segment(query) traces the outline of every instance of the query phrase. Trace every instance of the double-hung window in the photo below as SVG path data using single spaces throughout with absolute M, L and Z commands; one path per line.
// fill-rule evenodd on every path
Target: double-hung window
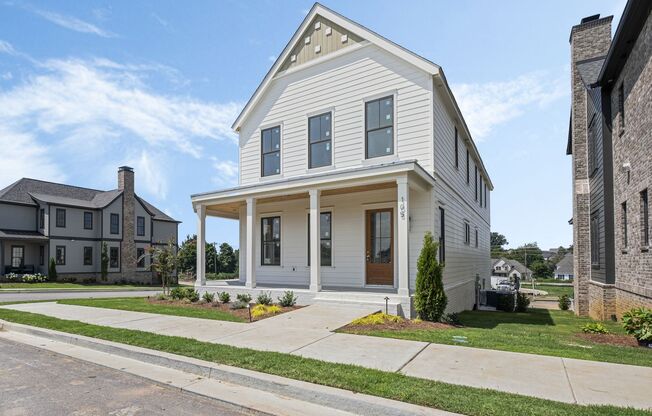
M 440 226 L 439 249 L 439 262 L 444 264 L 445 260 L 445 250 L 446 244 L 445 246 L 446 241 L 445 236 L 445 209 L 439 206 L 440 220 Z
M 368 159 L 383 156 L 392 155 L 394 151 L 394 100 L 393 96 L 389 96 L 383 98 L 366 102 L 365 107 L 365 116 L 366 124 L 365 128 L 366 142 L 366 158 Z
M 42 207 L 39 212 L 39 228 L 44 229 L 45 227 L 45 211 Z
M 84 216 L 83 220 L 84 224 L 83 223 L 83 228 L 87 230 L 92 230 L 93 228 L 93 213 L 91 212 L 84 212 Z
M 269 217 L 261 218 L 261 265 L 280 265 L 281 253 L 281 219 L 278 215 L 274 217 Z
M 649 220 L 648 192 L 646 188 L 645 190 L 640 193 L 641 207 L 641 244 L 643 248 L 648 248 L 650 244 L 650 240 L 649 235 L 650 235 Z
M 328 166 L 332 164 L 332 116 L 330 112 L 309 118 L 309 168 L 315 168 L 324 166 Z
M 455 166 L 458 170 L 459 168 L 459 147 L 458 132 L 457 127 L 455 127 L 454 134 L 454 148 L 455 156 L 454 154 Z
M 56 227 L 65 228 L 66 226 L 66 211 L 65 209 L 57 208 L 56 211 Z
M 468 222 L 464 222 L 464 242 L 466 245 L 470 245 L 470 238 L 471 240 L 470 233 L 470 225 Z
M 110 216 L 110 234 L 119 234 L 119 214 L 115 213 L 111 213 Z
M 56 246 L 55 251 L 55 257 L 56 265 L 65 265 L 66 263 L 66 247 L 64 246 Z
M 12 246 L 11 249 L 11 266 L 15 268 L 20 268 L 24 266 L 24 262 L 25 250 L 24 246 Z
M 622 232 L 622 239 L 623 249 L 627 249 L 628 245 L 628 217 L 627 203 L 626 201 L 621 204 L 621 210 Z
M 280 174 L 280 125 L 261 131 L 262 143 L 261 164 L 262 176 L 267 176 Z
M 137 222 L 136 226 L 137 230 L 137 236 L 145 236 L 145 217 L 139 216 L 137 216 Z
M 110 247 L 109 256 L 109 267 L 112 268 L 119 268 L 119 247 Z
M 470 161 L 469 152 L 467 149 L 466 154 L 466 182 L 468 186 L 470 183 Z
M 91 246 L 87 246 L 83 248 L 83 264 L 86 265 L 91 265 L 93 264 L 92 260 L 93 256 L 93 250 Z
M 590 221 L 590 237 L 591 249 L 590 251 L 592 268 L 596 269 L 600 268 L 600 223 L 599 211 L 596 211 L 591 214 Z
M 320 214 L 320 262 L 321 266 L 332 266 L 332 231 L 331 212 L 324 212 Z M 311 248 L 310 241 L 310 214 L 308 214 L 308 266 L 310 266 L 310 252 Z
M 137 268 L 144 268 L 145 266 L 145 249 L 143 248 L 137 248 L 136 250 Z

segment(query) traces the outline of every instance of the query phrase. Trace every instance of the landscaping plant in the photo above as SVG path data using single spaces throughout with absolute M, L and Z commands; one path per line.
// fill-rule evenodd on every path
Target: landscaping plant
M 497 305 L 497 310 L 501 310 L 507 312 L 514 312 L 515 308 L 515 295 L 510 293 L 508 294 L 498 294 Z
M 437 259 L 438 249 L 438 244 L 435 242 L 431 233 L 427 232 L 424 237 L 423 246 L 418 260 L 417 267 L 416 289 L 415 296 L 415 307 L 418 317 L 424 320 L 436 322 L 439 321 L 445 310 L 447 303 L 447 299 L 444 289 L 442 280 L 443 266 Z
M 270 314 L 276 314 L 281 312 L 281 308 L 277 305 L 273 305 L 257 304 L 251 310 L 251 314 L 253 318 L 258 318 Z
M 219 301 L 226 304 L 230 302 L 230 295 L 229 293 L 225 291 L 218 294 Z
M 172 278 L 172 276 L 178 264 L 179 260 L 174 243 L 171 239 L 166 246 L 160 247 L 150 247 L 150 253 L 152 257 L 152 268 L 160 274 L 162 283 L 163 292 L 166 294 L 170 293 L 170 285 Z
M 298 298 L 294 295 L 293 291 L 285 291 L 283 295 L 284 296 L 278 297 L 279 305 L 283 307 L 290 307 L 295 305 Z
M 207 303 L 211 303 L 213 302 L 215 298 L 215 294 L 209 292 L 205 292 L 202 297 L 203 300 Z
M 264 305 L 271 305 L 273 301 L 270 292 L 261 292 L 257 297 L 257 304 Z
M 233 302 L 230 306 L 230 309 L 235 310 L 239 309 L 243 309 L 247 307 L 248 303 L 248 302 L 246 303 L 239 300 L 235 301 L 237 302 Z
M 54 258 L 50 258 L 48 270 L 48 279 L 53 282 L 58 280 L 57 279 L 56 261 Z
M 571 301 L 570 296 L 569 296 L 565 294 L 560 296 L 559 295 L 558 304 L 560 309 L 565 311 L 570 309 Z
M 397 323 L 405 320 L 399 316 L 387 314 L 379 312 L 352 321 L 350 325 L 358 326 L 375 325 L 381 325 L 387 323 Z
M 241 294 L 237 294 L 236 297 L 238 301 L 246 304 L 250 302 L 251 302 L 251 295 L 247 293 L 243 293 Z
M 106 242 L 102 242 L 101 253 L 101 280 L 103 281 L 107 281 L 108 279 L 108 271 L 109 259 L 108 248 Z
M 597 322 L 592 322 L 584 325 L 581 328 L 584 333 L 603 334 L 608 334 L 609 332 L 606 327 L 602 324 Z
M 184 298 L 193 303 L 199 301 L 200 297 L 199 292 L 193 288 L 189 287 L 188 286 L 185 290 Z
M 169 296 L 174 300 L 180 300 L 184 298 L 185 296 L 185 292 L 184 288 L 180 287 L 175 287 L 170 291 Z
M 526 294 L 522 293 L 518 292 L 520 293 L 517 293 L 516 302 L 516 312 L 527 312 L 528 308 L 530 304 L 530 299 Z
M 633 309 L 623 314 L 622 320 L 624 329 L 628 334 L 633 335 L 640 344 L 652 344 L 652 310 L 643 307 Z

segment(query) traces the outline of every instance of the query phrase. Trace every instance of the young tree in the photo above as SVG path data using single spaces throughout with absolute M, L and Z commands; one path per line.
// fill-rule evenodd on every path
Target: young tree
M 443 266 L 437 261 L 438 249 L 438 244 L 435 242 L 431 233 L 427 232 L 424 237 L 423 247 L 419 256 L 417 266 L 416 290 L 415 297 L 415 308 L 420 319 L 434 322 L 439 321 L 443 314 L 447 304 L 447 298 L 444 290 L 442 278 Z
M 502 247 L 509 244 L 505 236 L 497 232 L 491 232 L 490 237 L 490 241 L 491 251 L 502 251 L 505 249 Z
M 197 252 L 196 245 L 197 239 L 196 235 L 187 235 L 186 239 L 182 242 L 178 252 L 179 262 L 179 272 L 196 274 L 196 264 Z M 214 245 L 214 244 L 206 243 L 206 272 L 220 272 L 219 260 L 216 265 L 217 252 Z
M 552 278 L 554 274 L 552 269 L 548 263 L 546 262 L 537 261 L 528 267 L 532 270 L 534 278 Z
M 106 242 L 102 242 L 101 253 L 101 280 L 106 282 L 107 281 L 109 260 L 108 249 Z
M 168 295 L 170 291 L 170 286 L 175 269 L 178 267 L 179 261 L 178 253 L 176 252 L 176 248 L 173 240 L 171 239 L 165 246 L 157 247 L 152 246 L 149 250 L 152 258 L 152 268 L 161 275 L 162 286 L 164 294 Z
M 48 280 L 53 282 L 57 280 L 58 276 L 57 278 L 56 262 L 55 258 L 50 258 L 48 268 Z
M 219 247 L 218 264 L 221 271 L 227 273 L 231 273 L 235 272 L 236 268 L 237 261 L 233 247 L 228 243 L 224 242 Z

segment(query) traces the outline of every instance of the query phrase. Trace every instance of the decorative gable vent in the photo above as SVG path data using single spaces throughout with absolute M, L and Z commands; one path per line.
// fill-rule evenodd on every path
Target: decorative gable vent
M 343 43 L 347 43 L 348 41 L 348 36 L 347 34 L 343 34 L 341 37 L 341 42 Z
M 311 41 L 311 37 L 310 36 L 306 36 L 304 40 L 304 44 L 308 45 L 308 43 L 309 45 Z

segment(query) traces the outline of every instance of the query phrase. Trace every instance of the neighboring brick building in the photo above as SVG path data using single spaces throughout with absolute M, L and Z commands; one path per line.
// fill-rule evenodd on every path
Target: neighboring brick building
M 652 47 L 652 21 L 650 17 L 652 1 L 630 0 L 627 4 L 613 40 L 611 40 L 611 17 L 601 18 L 597 15 L 585 18 L 571 30 L 572 104 L 567 153 L 573 155 L 573 210 L 575 313 L 599 319 L 607 319 L 621 316 L 623 312 L 637 306 L 652 306 L 652 253 L 649 248 L 651 239 L 648 203 L 648 188 L 652 187 Z

